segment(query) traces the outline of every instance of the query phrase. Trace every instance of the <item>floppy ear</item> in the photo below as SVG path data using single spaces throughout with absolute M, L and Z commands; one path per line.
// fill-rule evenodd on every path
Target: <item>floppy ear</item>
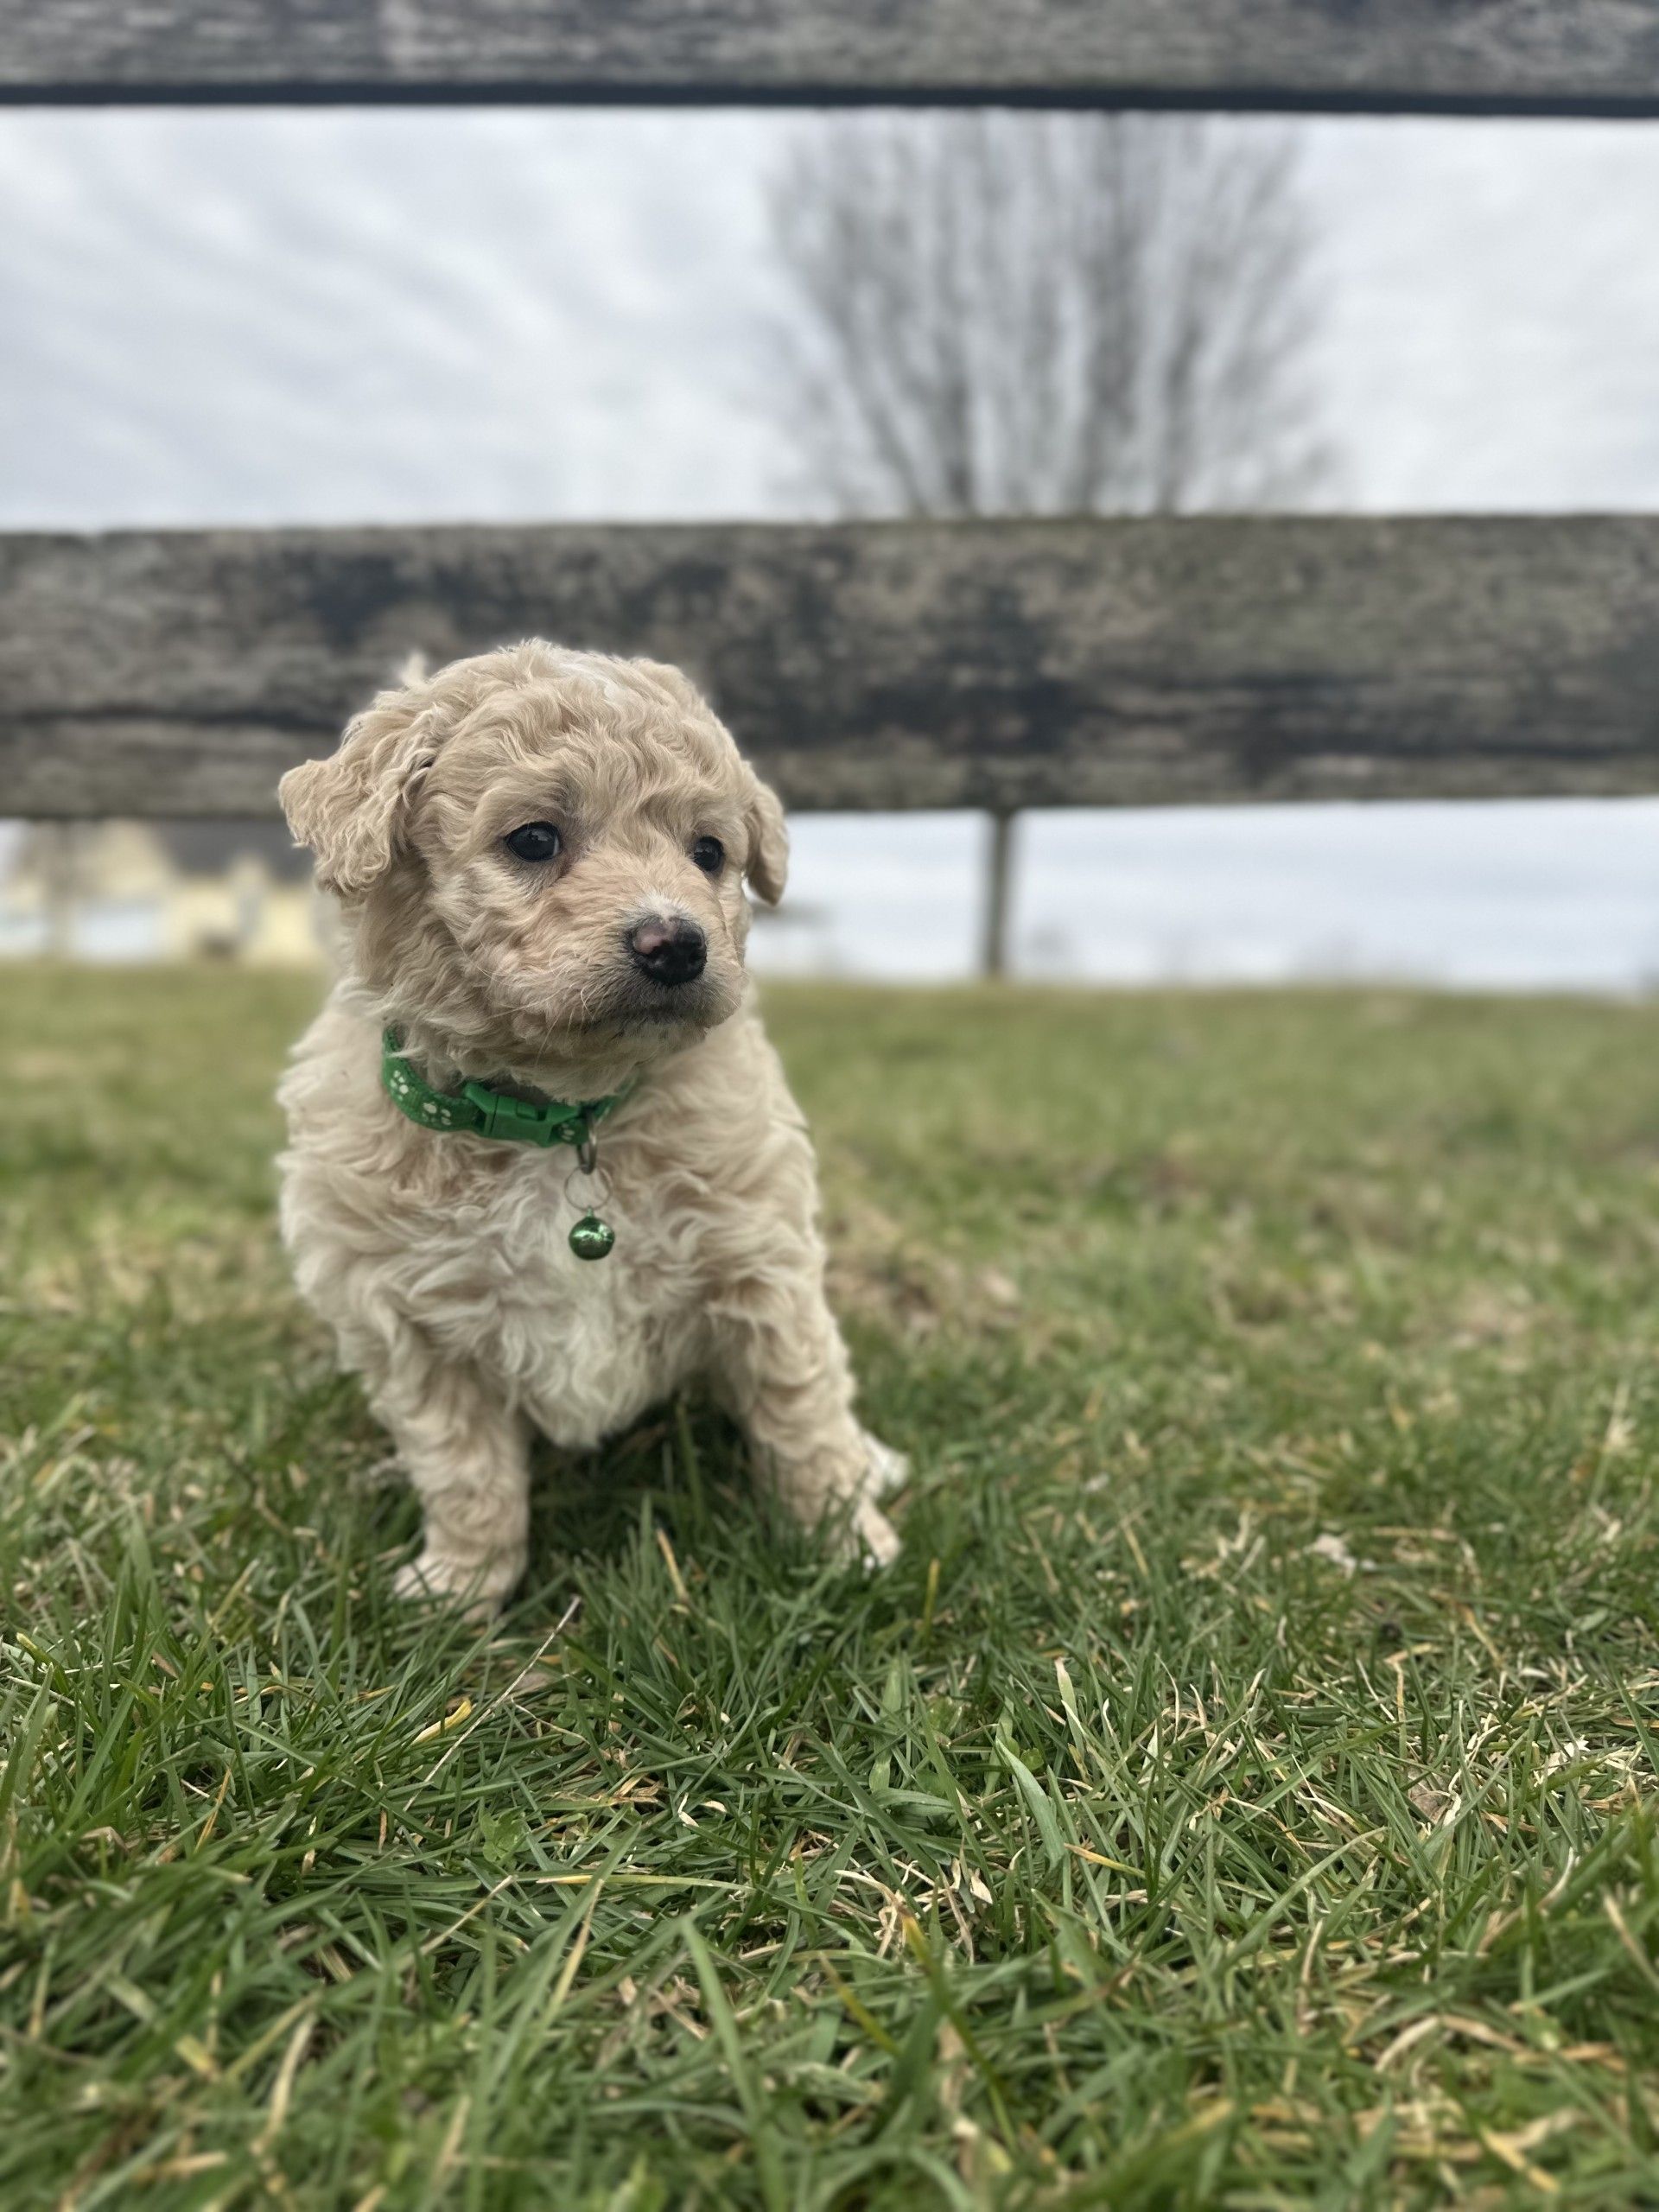
M 774 791 L 756 779 L 746 819 L 749 842 L 747 875 L 756 895 L 770 906 L 777 905 L 785 890 L 788 861 L 788 835 L 782 806 Z
M 315 856 L 317 880 L 324 888 L 348 896 L 362 893 L 384 874 L 391 863 L 400 810 L 414 778 L 429 764 L 435 734 L 430 711 L 418 690 L 399 689 L 385 690 L 350 723 L 334 754 L 296 766 L 281 779 L 277 794 L 296 842 L 309 848 Z

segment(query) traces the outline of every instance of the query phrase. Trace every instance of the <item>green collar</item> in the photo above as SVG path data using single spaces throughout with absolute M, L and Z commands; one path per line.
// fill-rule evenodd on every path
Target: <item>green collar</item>
M 501 1092 L 478 1080 L 467 1081 L 458 1092 L 444 1092 L 431 1087 L 402 1054 L 397 1032 L 389 1028 L 383 1034 L 382 1085 L 396 1107 L 413 1122 L 435 1132 L 465 1132 L 486 1138 L 519 1141 L 546 1147 L 560 1142 L 582 1147 L 590 1142 L 594 1126 L 626 1096 L 631 1085 L 607 1097 L 574 1103 L 555 1100 L 537 1105 Z

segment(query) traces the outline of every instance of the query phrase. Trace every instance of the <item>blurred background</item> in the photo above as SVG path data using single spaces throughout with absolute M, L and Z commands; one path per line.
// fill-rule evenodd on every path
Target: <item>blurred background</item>
M 415 111 L 0 112 L 0 528 L 1282 509 L 1374 512 L 1645 510 L 1659 507 L 1659 131 L 1636 124 L 923 114 Z M 1389 978 L 1451 985 L 1634 993 L 1659 980 L 1658 800 L 1027 814 L 1013 829 L 1007 959 L 1020 976 L 1138 982 Z M 303 861 L 276 825 L 0 825 L 0 951 L 114 961 L 205 957 L 289 966 L 316 958 Z M 991 827 L 976 816 L 800 817 L 790 898 L 756 938 L 761 969 L 932 979 L 979 968 Z

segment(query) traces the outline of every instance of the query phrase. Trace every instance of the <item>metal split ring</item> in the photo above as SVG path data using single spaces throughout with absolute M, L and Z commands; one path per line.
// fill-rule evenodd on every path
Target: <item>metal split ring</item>
M 575 1159 L 565 1179 L 565 1192 L 569 1196 L 569 1184 L 579 1175 L 594 1179 L 595 1188 L 592 1194 L 592 1203 L 595 1205 L 608 1204 L 612 1196 L 612 1189 L 608 1177 L 599 1165 L 597 1141 L 591 1133 L 575 1148 Z

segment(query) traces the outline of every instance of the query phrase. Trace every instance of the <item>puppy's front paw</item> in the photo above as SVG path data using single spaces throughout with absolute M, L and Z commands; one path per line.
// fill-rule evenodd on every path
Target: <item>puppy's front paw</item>
M 861 1432 L 866 1448 L 868 1469 L 861 1495 L 868 1499 L 885 1497 L 903 1487 L 908 1481 L 911 1471 L 909 1459 L 867 1430 Z
M 901 1546 L 899 1533 L 867 1493 L 828 1513 L 819 1525 L 819 1541 L 824 1554 L 840 1564 L 860 1566 L 870 1572 L 886 1567 L 896 1557 Z
M 516 1554 L 480 1563 L 427 1548 L 396 1572 L 393 1586 L 397 1596 L 408 1601 L 458 1606 L 466 1618 L 480 1623 L 493 1619 L 524 1572 L 524 1557 Z
M 777 1486 L 784 1508 L 800 1527 L 814 1534 L 823 1555 L 838 1563 L 876 1568 L 891 1563 L 901 1546 L 899 1535 L 875 1502 L 908 1478 L 908 1460 L 866 1432 L 858 1432 L 859 1449 L 843 1450 L 788 1467 Z
M 850 1517 L 849 1527 L 861 1562 L 870 1570 L 887 1567 L 896 1558 L 900 1548 L 899 1535 L 889 1520 L 867 1495 L 856 1504 Z

